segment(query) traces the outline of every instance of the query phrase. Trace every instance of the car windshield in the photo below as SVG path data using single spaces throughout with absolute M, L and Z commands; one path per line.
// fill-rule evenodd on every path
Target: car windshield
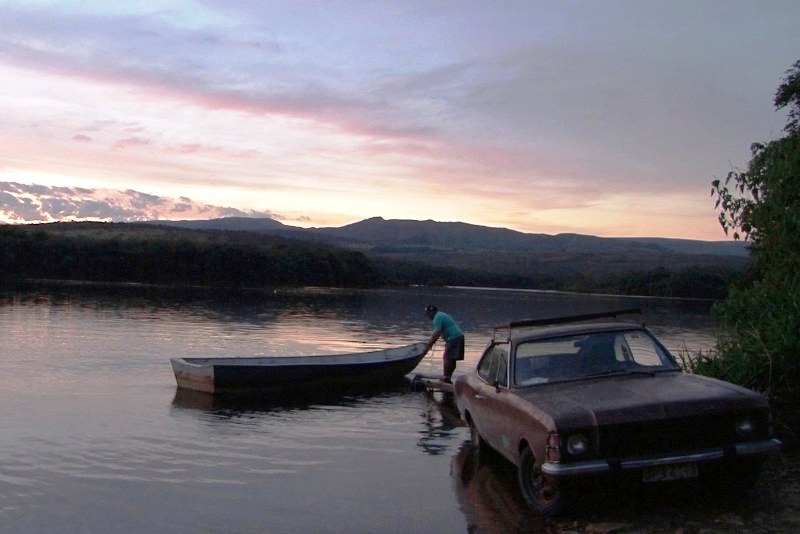
M 518 387 L 553 381 L 614 374 L 645 373 L 649 374 L 660 371 L 680 370 L 669 354 L 644 330 L 626 330 L 628 331 L 591 333 L 523 342 L 516 346 L 514 370 L 514 382 Z

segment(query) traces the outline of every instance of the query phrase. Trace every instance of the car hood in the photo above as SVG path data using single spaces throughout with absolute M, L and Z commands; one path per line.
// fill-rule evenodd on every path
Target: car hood
M 538 385 L 520 391 L 520 396 L 551 417 L 557 426 L 572 428 L 694 416 L 757 408 L 768 408 L 766 399 L 762 395 L 736 385 L 710 378 L 678 372 L 614 376 Z

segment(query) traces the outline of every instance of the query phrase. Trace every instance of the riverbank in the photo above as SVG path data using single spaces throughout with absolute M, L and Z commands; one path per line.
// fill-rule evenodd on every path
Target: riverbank
M 734 497 L 723 495 L 703 495 L 691 492 L 679 487 L 666 490 L 644 491 L 637 495 L 611 496 L 573 517 L 554 521 L 553 531 L 563 533 L 573 532 L 610 533 L 669 533 L 680 534 L 775 533 L 800 531 L 800 455 L 794 453 L 775 456 L 766 462 L 760 478 L 750 492 Z

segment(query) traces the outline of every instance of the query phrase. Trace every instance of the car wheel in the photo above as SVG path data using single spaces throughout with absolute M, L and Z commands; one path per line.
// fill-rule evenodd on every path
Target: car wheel
M 485 451 L 487 446 L 484 440 L 478 431 L 476 426 L 470 417 L 469 421 L 470 435 L 470 439 L 472 447 L 477 452 Z
M 736 463 L 727 462 L 716 465 L 706 474 L 705 481 L 706 485 L 710 491 L 718 494 L 729 495 L 740 495 L 746 493 L 753 488 L 759 477 L 761 465 L 761 462 L 756 460 L 741 460 Z
M 760 476 L 761 467 L 761 463 L 757 461 L 749 461 L 751 462 L 746 462 L 738 466 L 734 470 L 734 474 L 737 478 L 737 482 L 741 489 L 740 491 L 748 491 L 754 487 Z
M 531 509 L 543 515 L 555 515 L 563 509 L 566 501 L 564 490 L 553 477 L 545 475 L 542 471 L 530 449 L 526 447 L 520 457 L 518 468 L 518 479 L 522 494 L 526 502 Z

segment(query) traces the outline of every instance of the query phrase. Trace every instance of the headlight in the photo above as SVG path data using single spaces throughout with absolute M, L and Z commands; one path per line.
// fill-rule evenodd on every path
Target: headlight
M 585 436 L 581 434 L 574 434 L 569 437 L 567 441 L 567 450 L 570 455 L 577 456 L 581 455 L 587 452 L 588 448 L 588 444 L 587 440 Z
M 738 436 L 743 437 L 747 437 L 753 434 L 755 426 L 752 420 L 748 417 L 743 417 L 738 419 L 736 423 L 735 430 Z

